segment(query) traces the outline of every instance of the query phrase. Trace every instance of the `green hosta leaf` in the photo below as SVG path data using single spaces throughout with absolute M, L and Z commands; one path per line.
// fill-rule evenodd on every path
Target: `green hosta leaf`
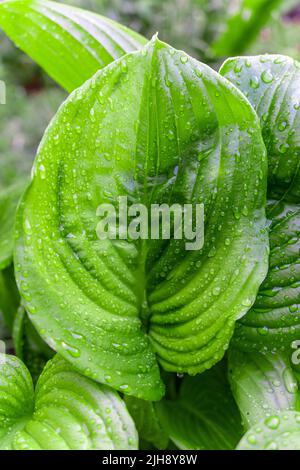
M 277 203 L 273 201 L 270 203 L 268 213 L 273 220 L 270 229 L 270 266 L 268 274 L 260 289 L 255 303 L 253 307 L 237 326 L 234 338 L 234 343 L 239 349 L 248 350 L 266 350 L 266 348 L 273 350 L 289 349 L 293 341 L 298 339 L 300 334 L 300 257 L 299 253 L 300 243 L 300 206 L 282 202 Z
M 14 240 L 13 230 L 15 221 L 15 214 L 17 206 L 21 196 L 25 189 L 25 185 L 24 182 L 19 182 L 1 191 L 0 192 L 0 271 L 10 265 L 12 261 Z
M 237 86 L 247 97 L 255 109 L 261 120 L 262 131 L 268 155 L 269 169 L 268 185 L 269 189 L 269 196 L 276 199 L 281 198 L 299 203 L 300 199 L 300 173 L 299 169 L 300 145 L 299 137 L 300 121 L 300 63 L 286 56 L 274 55 L 265 55 L 253 57 L 240 57 L 226 60 L 219 72 Z
M 218 56 L 225 56 L 237 54 L 241 54 L 251 43 L 256 37 L 260 31 L 270 18 L 273 11 L 275 9 L 282 3 L 282 0 L 239 0 L 236 2 L 231 2 L 233 11 L 229 13 L 229 16 L 225 24 L 225 28 L 223 32 L 212 46 L 212 52 Z
M 248 311 L 255 299 L 258 288 L 266 273 L 268 240 L 265 222 L 266 157 L 256 116 L 242 95 L 226 80 L 207 67 L 154 38 L 144 50 L 130 54 L 110 65 L 73 93 L 60 110 L 45 135 L 35 164 L 32 184 L 25 195 L 18 216 L 16 261 L 18 282 L 26 308 L 36 328 L 49 345 L 71 361 L 81 371 L 128 394 L 152 401 L 160 399 L 163 393 L 157 360 L 167 371 L 194 374 L 204 371 L 222 358 L 233 332 L 235 321 Z M 154 203 L 205 204 L 205 240 L 202 250 L 186 251 L 185 240 L 100 240 L 95 232 L 98 224 L 97 208 L 103 203 L 117 204 L 120 195 L 128 197 L 129 205 L 142 202 L 149 210 Z
M 241 418 L 237 407 L 233 399 L 226 377 L 223 367 L 218 366 L 196 377 L 187 377 L 183 379 L 178 396 L 175 400 L 163 400 L 157 404 L 158 414 L 162 424 L 172 440 L 179 449 L 185 449 L 196 450 L 194 449 L 206 450 L 233 449 L 241 437 L 242 433 Z
M 72 91 L 83 83 L 98 70 L 127 53 L 138 49 L 147 42 L 145 38 L 131 30 L 115 22 L 94 13 L 59 3 L 43 0 L 8 0 L 0 4 L 0 25 L 15 44 L 31 57 L 55 80 L 68 91 Z
M 300 450 L 300 413 L 296 412 L 282 412 L 284 413 L 274 415 L 264 419 L 251 428 L 243 437 L 237 447 L 238 450 Z
M 157 415 L 156 407 L 154 403 L 148 401 L 142 400 L 132 397 L 125 397 L 125 402 L 128 409 L 135 422 L 136 426 L 139 436 L 140 440 L 148 442 L 152 444 L 159 449 L 164 449 L 168 446 L 169 438 L 168 436 L 162 427 L 159 419 Z
M 103 385 L 99 385 L 80 375 L 66 362 L 58 356 L 49 361 L 41 375 L 34 391 L 32 380 L 26 367 L 18 358 L 1 354 L 0 359 L 0 449 L 29 450 L 43 450 L 116 449 L 137 449 L 137 434 L 132 420 L 123 402 L 116 392 Z
M 234 397 L 238 405 L 243 418 L 244 426 L 248 428 L 259 422 L 262 418 L 271 416 L 281 411 L 295 410 L 299 409 L 299 401 L 297 380 L 292 371 L 288 355 L 280 354 L 243 353 L 232 348 L 229 353 L 229 378 Z

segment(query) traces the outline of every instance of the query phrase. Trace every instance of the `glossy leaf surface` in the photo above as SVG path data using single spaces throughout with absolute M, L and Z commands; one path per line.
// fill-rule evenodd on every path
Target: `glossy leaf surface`
M 268 215 L 270 222 L 270 267 L 268 275 L 261 287 L 253 309 L 238 323 L 234 343 L 238 348 L 246 350 L 288 350 L 293 341 L 299 337 L 300 319 L 299 299 L 300 271 L 299 243 L 300 213 L 300 172 L 300 145 L 299 141 L 300 117 L 299 111 L 300 107 L 300 64 L 289 57 L 277 55 L 265 55 L 256 57 L 234 58 L 225 62 L 220 72 L 241 89 L 253 105 L 261 120 L 263 136 L 267 149 L 269 166 L 268 189 L 269 196 Z
M 157 361 L 168 371 L 197 374 L 210 367 L 223 357 L 233 332 L 235 321 L 246 313 L 254 302 L 258 288 L 266 273 L 268 240 L 265 222 L 266 157 L 257 118 L 249 104 L 237 90 L 212 70 L 154 38 L 143 51 L 130 54 L 107 67 L 73 93 L 61 108 L 45 135 L 35 163 L 33 181 L 23 199 L 18 216 L 18 240 L 15 260 L 18 283 L 26 308 L 36 328 L 50 346 L 71 361 L 85 374 L 129 394 L 148 400 L 159 400 L 163 393 Z M 149 209 L 153 203 L 205 204 L 205 241 L 202 249 L 187 251 L 184 240 L 124 240 L 98 239 L 96 231 L 98 223 L 97 209 L 101 203 L 112 203 L 118 210 L 118 197 L 127 195 L 129 204 L 142 203 Z
M 240 89 L 250 101 L 261 120 L 262 132 L 268 155 L 269 173 L 268 182 L 269 196 L 274 199 L 279 199 L 299 203 L 300 199 L 300 166 L 299 162 L 300 152 L 299 132 L 300 124 L 300 63 L 288 57 L 279 55 L 263 55 L 251 57 L 240 57 L 229 59 L 221 67 L 220 72 Z

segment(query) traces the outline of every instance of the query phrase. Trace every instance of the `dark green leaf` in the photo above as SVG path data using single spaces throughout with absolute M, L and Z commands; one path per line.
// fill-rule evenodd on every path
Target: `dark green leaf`
M 134 419 L 140 440 L 153 444 L 157 449 L 164 449 L 168 446 L 169 438 L 167 434 L 162 427 L 158 417 L 155 404 L 151 402 L 131 397 L 125 397 L 125 402 L 129 412 Z
M 270 229 L 270 265 L 268 274 L 259 291 L 255 304 L 248 314 L 237 324 L 234 340 L 234 344 L 240 349 L 247 350 L 282 350 L 289 350 L 293 341 L 298 339 L 300 334 L 300 257 L 299 253 L 300 245 L 300 206 L 293 204 L 274 201 L 270 203 L 268 213 L 273 220 Z
M 16 284 L 14 276 L 14 271 L 13 266 L 11 266 L 0 272 L 0 313 L 3 317 L 6 325 L 10 331 L 12 330 L 14 319 L 18 308 L 20 304 L 20 298 Z
M 180 449 L 201 450 L 205 450 L 234 449 L 242 434 L 241 417 L 232 396 L 226 377 L 226 372 L 222 366 L 214 368 L 196 377 L 188 377 L 184 378 L 177 398 L 173 400 L 163 400 L 156 405 L 159 418 L 170 438 Z
M 67 91 L 71 91 L 81 85 L 97 71 L 127 53 L 138 49 L 147 42 L 145 38 L 131 30 L 115 22 L 94 13 L 59 3 L 43 0 L 8 0 L 0 4 L 0 25 L 17 46 L 30 56 L 55 80 Z

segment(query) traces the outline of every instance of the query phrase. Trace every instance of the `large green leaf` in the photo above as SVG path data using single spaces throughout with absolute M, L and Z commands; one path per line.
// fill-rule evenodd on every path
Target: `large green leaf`
M 15 44 L 31 57 L 55 80 L 67 91 L 71 91 L 81 85 L 98 70 L 127 53 L 138 49 L 147 42 L 145 38 L 131 30 L 111 20 L 91 12 L 59 3 L 43 0 L 8 0 L 0 4 L 0 25 Z
M 288 57 L 279 55 L 263 55 L 261 56 L 233 58 L 226 60 L 219 72 L 237 86 L 247 97 L 256 111 L 261 121 L 262 132 L 268 155 L 269 171 L 268 184 L 270 197 L 275 199 L 282 198 L 291 202 L 300 203 L 300 143 L 299 139 L 300 117 L 300 63 Z
M 300 63 L 284 56 L 263 55 L 263 56 L 228 59 L 221 68 L 221 73 L 241 89 L 251 102 L 260 117 L 263 135 L 267 150 L 269 165 L 268 190 L 270 198 L 267 215 L 270 220 L 270 269 L 266 279 L 262 285 L 253 309 L 241 320 L 237 327 L 234 343 L 238 348 L 246 350 L 289 349 L 293 340 L 299 338 L 300 322 L 300 267 L 299 244 L 300 222 L 300 143 L 299 139 L 300 119 Z
M 156 405 L 161 423 L 172 440 L 179 449 L 202 450 L 234 449 L 242 435 L 241 417 L 232 396 L 226 377 L 226 371 L 222 364 L 196 377 L 185 377 L 182 382 L 179 393 L 177 398 L 172 400 L 163 400 Z
M 217 56 L 225 56 L 237 54 L 241 54 L 251 43 L 256 37 L 260 31 L 270 18 L 272 13 L 282 2 L 282 0 L 238 0 L 231 3 L 232 12 L 229 12 L 228 18 L 224 24 L 224 30 L 212 46 L 212 52 Z
M 7 267 L 11 264 L 13 255 L 14 235 L 13 229 L 14 228 L 16 208 L 22 194 L 26 186 L 24 181 L 18 182 L 11 186 L 0 191 L 0 270 L 1 270 Z
M 291 368 L 289 356 L 286 354 L 281 354 L 243 353 L 232 348 L 229 353 L 229 377 L 232 391 L 243 418 L 243 422 L 246 428 L 248 428 L 256 424 L 264 418 L 269 417 L 282 411 L 299 410 L 299 397 L 297 381 Z
M 149 400 L 159 400 L 163 393 L 157 361 L 168 371 L 196 374 L 210 367 L 222 358 L 232 335 L 236 319 L 244 315 L 254 302 L 258 288 L 267 271 L 268 239 L 265 223 L 266 158 L 257 118 L 249 104 L 231 84 L 207 67 L 154 38 L 144 50 L 130 54 L 110 65 L 73 93 L 60 110 L 45 134 L 35 163 L 33 180 L 21 203 L 17 225 L 16 274 L 26 309 L 37 329 L 50 346 L 74 363 L 78 369 L 100 382 L 106 382 L 125 393 Z M 152 203 L 205 204 L 205 240 L 202 250 L 186 251 L 185 240 L 100 240 L 97 236 L 97 209 L 101 203 L 113 203 L 117 208 L 119 195 L 127 195 L 129 203 L 143 203 L 149 208 Z
M 109 450 L 120 449 L 137 449 L 137 434 L 132 420 L 123 402 L 118 394 L 104 385 L 100 385 L 78 374 L 68 363 L 58 356 L 49 361 L 41 375 L 34 391 L 32 380 L 26 367 L 17 357 L 1 354 L 0 359 L 0 449 L 29 450 L 66 450 L 105 449 Z
M 265 418 L 250 429 L 243 437 L 237 447 L 238 450 L 300 450 L 300 412 L 285 412 Z

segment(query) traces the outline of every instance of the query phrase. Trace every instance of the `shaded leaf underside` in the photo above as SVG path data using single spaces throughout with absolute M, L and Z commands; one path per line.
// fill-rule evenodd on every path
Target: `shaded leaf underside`
M 225 369 L 222 364 L 196 377 L 187 377 L 183 379 L 177 399 L 169 400 L 163 400 L 156 405 L 159 417 L 163 426 L 179 449 L 188 450 L 217 450 L 223 449 L 227 450 L 234 449 L 242 435 L 241 417 L 233 398 L 226 378 Z

